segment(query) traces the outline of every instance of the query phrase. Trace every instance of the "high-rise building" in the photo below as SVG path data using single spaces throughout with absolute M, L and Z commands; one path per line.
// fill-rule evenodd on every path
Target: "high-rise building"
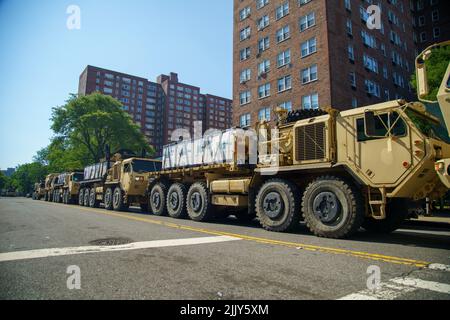
M 413 13 L 414 36 L 414 40 L 417 46 L 418 51 L 422 51 L 432 44 L 446 40 L 450 40 L 450 16 L 448 13 L 448 7 L 449 3 L 448 0 L 410 0 L 410 8 Z
M 357 0 L 234 0 L 234 69 L 233 92 L 234 105 L 233 116 L 234 124 L 245 127 L 263 119 L 274 119 L 273 110 L 278 106 L 291 110 L 296 109 L 311 109 L 329 106 L 342 110 L 367 105 L 398 98 L 413 98 L 413 91 L 409 84 L 409 80 L 414 71 L 414 48 L 412 24 L 412 17 L 408 0 Z M 376 5 L 380 10 L 368 10 L 371 5 Z M 380 24 L 377 18 L 376 12 L 380 12 Z
M 128 112 L 147 138 L 149 142 L 157 151 L 157 155 L 161 155 L 163 145 L 171 141 L 172 132 L 176 129 L 187 129 L 193 135 L 194 121 L 201 121 L 203 131 L 210 129 L 225 129 L 231 125 L 232 113 L 232 101 L 225 98 L 200 93 L 200 87 L 179 83 L 177 73 L 170 73 L 170 75 L 160 75 L 155 83 L 144 78 L 92 66 L 87 66 L 80 76 L 79 83 L 79 95 L 86 95 L 96 92 L 112 96 L 121 102 L 124 110 Z

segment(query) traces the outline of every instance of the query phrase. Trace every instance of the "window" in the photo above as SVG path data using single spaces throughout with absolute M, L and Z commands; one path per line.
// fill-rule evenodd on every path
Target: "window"
M 291 110 L 292 112 L 292 103 L 291 101 L 288 101 L 281 103 L 277 106 L 279 107 L 286 110 L 290 112 Z
M 299 2 L 300 6 L 304 5 L 310 2 L 311 1 L 313 0 L 299 0 Z
M 270 70 L 270 60 L 265 60 L 259 64 L 258 67 L 258 75 L 260 76 L 269 72 Z
M 289 2 L 286 2 L 280 6 L 276 8 L 276 20 L 278 20 L 282 18 L 288 14 L 289 14 Z
M 379 139 L 383 137 L 387 137 L 388 133 L 387 129 L 394 125 L 391 131 L 392 135 L 398 137 L 405 136 L 407 132 L 406 125 L 402 118 L 398 119 L 400 117 L 398 113 L 394 112 L 395 113 L 383 114 L 375 117 L 375 134 L 380 138 L 370 137 L 365 136 L 365 124 L 363 118 L 357 120 L 357 136 L 358 142 L 361 142 Z
M 346 9 L 350 11 L 351 11 L 351 2 L 350 0 L 346 0 L 344 1 L 345 7 Z
M 258 113 L 258 117 L 259 121 L 270 121 L 271 119 L 271 111 L 270 107 L 268 107 L 260 109 Z
M 421 42 L 425 42 L 427 41 L 427 37 L 426 32 L 421 32 L 420 35 L 420 40 Z
M 258 53 L 260 53 L 268 49 L 270 45 L 270 41 L 268 36 L 264 38 L 263 38 L 258 41 Z
M 351 86 L 354 88 L 356 88 L 356 76 L 355 72 L 350 72 L 349 74 L 349 78 Z
M 240 116 L 240 126 L 242 127 L 246 127 L 250 126 L 251 122 L 251 116 L 248 112 L 247 114 L 244 114 Z
M 286 40 L 290 38 L 290 29 L 289 25 L 286 26 L 278 30 L 276 33 L 277 42 L 279 43 Z
M 425 16 L 419 16 L 418 20 L 419 22 L 419 26 L 424 26 L 425 24 Z
M 316 42 L 317 44 L 316 37 L 313 38 L 309 39 L 309 40 L 302 43 L 301 46 L 301 57 L 303 58 L 316 52 L 317 47 Z
M 346 30 L 347 34 L 351 36 L 352 35 L 353 35 L 352 23 L 351 19 L 347 19 L 346 24 Z
M 368 47 L 375 48 L 377 48 L 377 45 L 375 37 L 371 35 L 364 30 L 362 30 L 361 33 L 362 40 L 364 45 Z
M 353 97 L 352 100 L 352 106 L 353 108 L 357 108 L 358 107 L 358 103 L 357 98 Z
M 251 101 L 251 92 L 249 91 L 244 91 L 246 92 L 241 92 L 240 95 L 240 105 L 244 105 L 250 103 Z
M 313 12 L 309 14 L 301 17 L 300 20 L 300 30 L 301 32 L 315 25 L 315 13 Z
M 258 30 L 262 30 L 268 26 L 269 24 L 269 17 L 270 16 L 266 15 L 264 16 L 259 19 L 258 18 L 257 24 Z
M 264 84 L 258 87 L 258 95 L 259 99 L 262 99 L 270 96 L 270 83 L 266 83 L 268 84 Z
M 240 61 L 242 61 L 246 60 L 250 58 L 250 54 L 251 52 L 249 46 L 248 48 L 242 49 L 240 52 Z
M 365 87 L 366 93 L 373 96 L 380 97 L 380 86 L 376 83 L 370 80 L 366 79 L 365 82 Z
M 256 5 L 257 9 L 260 9 L 265 6 L 269 3 L 269 0 L 256 0 Z
M 317 71 L 317 64 L 315 64 L 310 67 L 302 70 L 301 73 L 302 84 L 306 84 L 311 82 L 317 80 L 318 76 Z
M 251 28 L 249 27 L 247 27 L 243 29 L 240 32 L 240 41 L 243 41 L 249 38 L 251 33 Z
M 378 73 L 378 62 L 373 58 L 365 54 L 364 53 L 363 59 L 364 67 L 369 70 L 375 73 Z
M 313 94 L 305 96 L 302 97 L 302 108 L 305 109 L 318 109 L 319 107 L 318 95 L 317 93 L 313 93 Z
M 245 8 L 241 10 L 239 14 L 240 18 L 240 21 L 242 21 L 249 17 L 251 12 L 251 8 L 249 7 L 245 7 Z
M 110 88 L 105 88 L 103 89 L 104 93 L 108 94 L 112 94 L 113 92 L 114 91 Z
M 348 54 L 349 60 L 353 62 L 355 60 L 354 53 L 354 49 L 352 45 L 348 45 Z
M 279 68 L 291 63 L 291 53 L 290 49 L 287 50 L 278 54 L 277 59 L 277 67 Z
M 240 79 L 240 83 L 244 83 L 250 80 L 251 78 L 251 70 L 249 69 L 245 69 L 241 72 Z
M 283 77 L 279 79 L 278 80 L 278 92 L 282 92 L 288 90 L 292 88 L 292 83 L 291 76 L 290 75 Z

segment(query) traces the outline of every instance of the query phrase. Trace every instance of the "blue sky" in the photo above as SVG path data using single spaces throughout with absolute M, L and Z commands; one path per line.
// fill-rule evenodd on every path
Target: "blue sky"
M 232 52 L 233 2 L 229 0 L 91 0 L 0 0 L 0 168 L 4 169 L 31 161 L 36 152 L 48 144 L 53 132 L 49 129 L 52 107 L 64 104 L 70 93 L 77 93 L 79 75 L 88 64 L 111 69 L 155 80 L 160 73 L 178 72 L 180 81 L 201 87 L 204 92 L 232 98 Z M 81 30 L 70 30 L 65 26 L 69 15 L 65 12 L 69 5 L 77 5 L 81 10 Z

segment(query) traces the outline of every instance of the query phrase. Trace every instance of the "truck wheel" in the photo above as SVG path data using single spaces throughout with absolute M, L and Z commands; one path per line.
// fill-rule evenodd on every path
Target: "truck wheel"
M 340 239 L 348 237 L 358 231 L 362 224 L 364 217 L 364 207 L 361 194 L 354 186 L 339 178 L 330 176 L 321 177 L 310 183 L 303 194 L 302 207 L 303 216 L 310 231 L 320 237 Z
M 166 200 L 167 190 L 167 186 L 163 183 L 158 183 L 153 186 L 153 187 L 151 191 L 149 201 L 151 210 L 153 214 L 154 215 L 159 216 L 163 216 L 167 215 Z
M 263 228 L 269 231 L 280 232 L 284 232 L 289 231 L 298 226 L 300 221 L 300 207 L 299 192 L 297 186 L 289 181 L 277 179 L 273 179 L 266 182 L 260 189 L 256 198 L 255 205 L 256 213 Z
M 46 201 L 47 203 L 48 199 L 48 194 L 49 193 L 45 192 L 44 197 L 44 201 Z
M 78 202 L 79 206 L 84 206 L 84 189 L 80 189 L 78 198 Z
M 113 192 L 112 188 L 107 188 L 105 195 L 104 201 L 105 209 L 110 211 L 113 210 L 113 200 L 112 202 L 113 196 Z
M 202 183 L 194 183 L 190 188 L 187 195 L 187 211 L 190 218 L 194 221 L 198 221 L 198 222 L 211 220 L 213 217 L 213 206 L 209 198 L 209 192 L 207 187 L 205 183 L 201 182 Z
M 91 188 L 89 194 L 89 206 L 92 208 L 98 208 L 99 206 L 99 204 L 96 198 L 96 193 L 95 188 Z
M 116 187 L 113 194 L 113 210 L 116 211 L 123 211 L 126 209 L 126 205 L 124 203 L 124 198 L 123 193 L 120 187 Z
M 167 211 L 170 217 L 178 219 L 184 218 L 187 216 L 186 203 L 186 196 L 187 192 L 186 188 L 183 184 L 177 183 L 172 184 L 167 193 L 167 197 L 166 202 Z
M 84 191 L 84 197 L 83 204 L 85 207 L 89 207 L 90 191 L 89 187 L 88 189 L 87 187 Z
M 393 232 L 399 228 L 406 218 L 408 214 L 408 203 L 406 199 L 400 198 L 392 199 L 386 206 L 386 219 L 382 220 L 376 220 L 371 217 L 366 217 L 362 225 L 365 230 L 371 232 L 384 234 L 388 234 Z

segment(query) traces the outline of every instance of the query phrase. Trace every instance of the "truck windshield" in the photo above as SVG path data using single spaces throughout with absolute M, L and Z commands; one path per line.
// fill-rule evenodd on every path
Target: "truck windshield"
M 74 174 L 73 177 L 73 181 L 78 182 L 78 181 L 82 181 L 83 179 L 83 174 Z
M 427 110 L 433 115 L 437 117 L 441 120 L 439 124 L 433 122 L 425 116 L 413 110 L 409 109 L 406 110 L 406 113 L 416 126 L 426 137 L 441 140 L 450 143 L 450 138 L 449 138 L 447 130 L 443 124 L 444 122 L 441 111 L 440 112 L 438 103 L 426 103 Z
M 132 163 L 133 172 L 140 173 L 150 172 L 154 172 L 160 170 L 161 168 L 161 163 L 152 161 L 138 160 L 134 160 Z

